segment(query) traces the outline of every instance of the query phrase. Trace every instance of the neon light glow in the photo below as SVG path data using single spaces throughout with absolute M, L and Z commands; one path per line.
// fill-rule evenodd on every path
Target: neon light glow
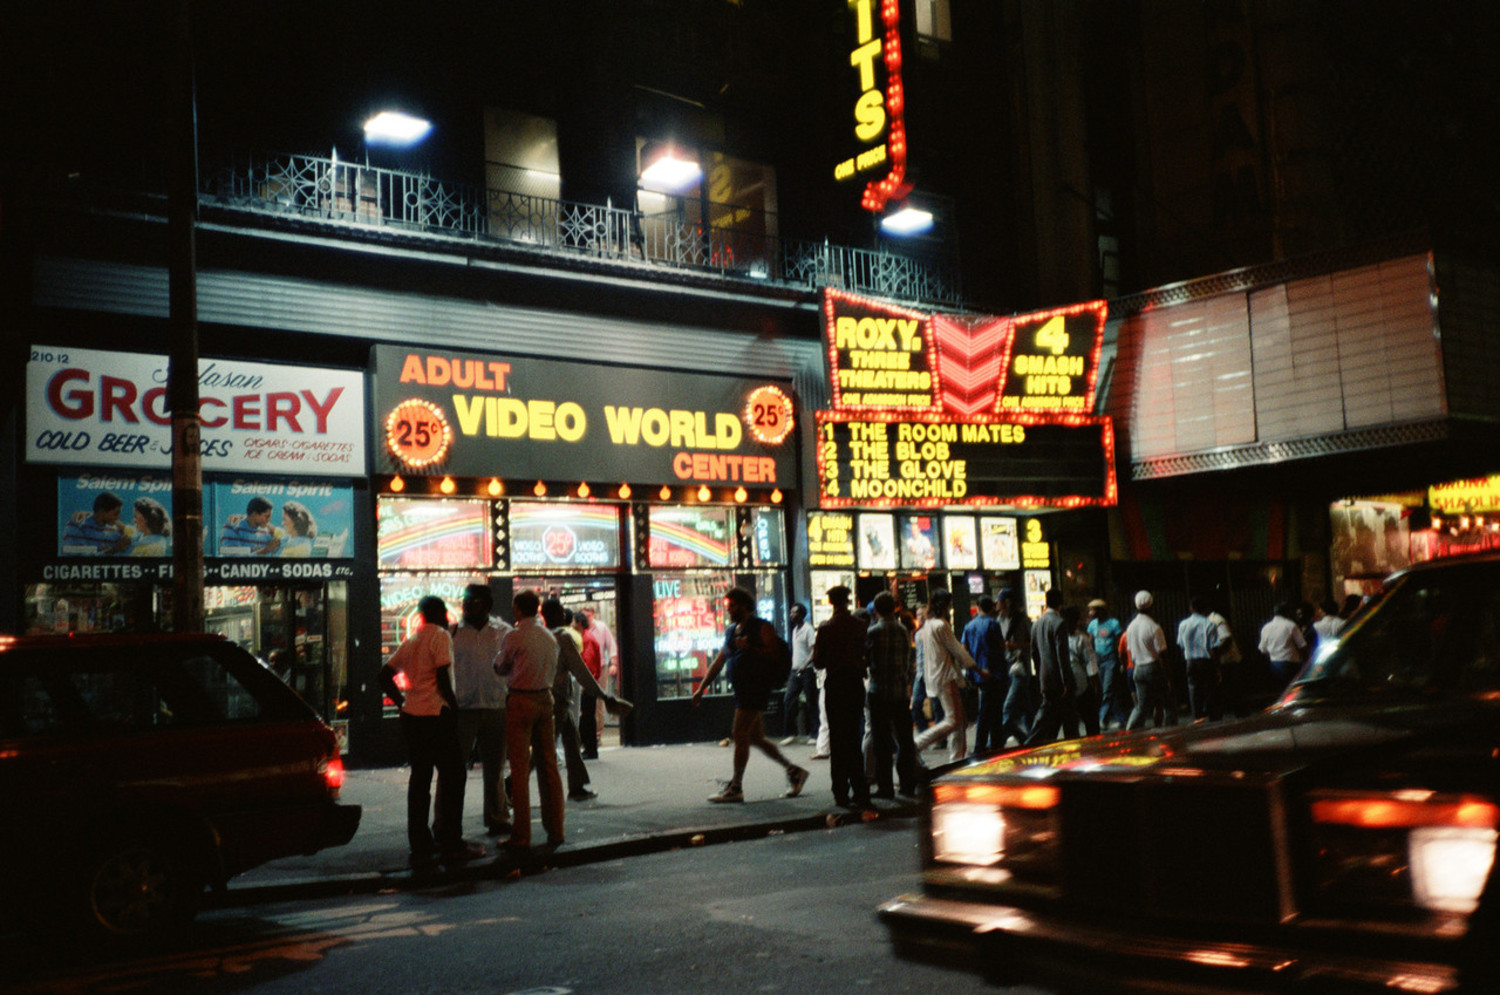
M 816 413 L 819 507 L 937 507 L 955 505 L 1071 508 L 1114 505 L 1118 500 L 1112 419 L 1088 415 L 1024 415 L 956 419 L 941 414 L 898 412 L 859 413 L 826 411 Z
M 784 441 L 794 427 L 794 405 L 783 389 L 774 385 L 764 385 L 753 390 L 747 397 L 743 414 L 743 418 L 750 436 L 765 445 L 774 446 Z
M 834 178 L 841 181 L 888 167 L 885 177 L 867 183 L 861 197 L 861 207 L 878 214 L 891 199 L 901 197 L 911 188 L 905 181 L 907 159 L 900 31 L 900 5 L 898 0 L 880 0 L 878 23 L 873 12 L 875 0 L 850 0 L 856 45 L 848 57 L 848 67 L 857 74 L 859 94 L 854 107 L 854 137 L 861 143 L 859 152 L 835 165 Z M 879 85 L 877 65 L 884 69 L 884 88 Z
M 408 467 L 420 468 L 441 462 L 447 454 L 452 443 L 453 433 L 442 410 L 434 403 L 423 399 L 411 398 L 396 405 L 387 416 L 385 430 L 386 445 L 391 454 Z
M 1006 338 L 997 413 L 1019 410 L 1042 411 L 1090 412 L 1094 409 L 1099 360 L 1108 303 L 1100 300 L 1008 318 L 1010 333 Z
M 834 408 L 845 410 L 897 410 L 930 411 L 940 407 L 941 381 L 937 363 L 937 353 L 927 314 L 829 288 L 824 291 L 825 335 Z

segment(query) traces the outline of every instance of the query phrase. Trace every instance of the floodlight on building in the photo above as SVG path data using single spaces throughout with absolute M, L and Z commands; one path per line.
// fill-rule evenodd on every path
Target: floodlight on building
M 693 154 L 668 143 L 650 143 L 643 150 L 639 183 L 641 189 L 664 194 L 680 194 L 694 187 L 701 181 L 703 174 L 701 166 Z
M 400 147 L 410 146 L 422 141 L 430 132 L 433 126 L 427 120 L 395 111 L 382 111 L 365 122 L 364 131 L 366 141 L 369 145 Z
M 931 230 L 934 224 L 934 216 L 932 212 L 909 206 L 903 206 L 897 210 L 883 217 L 880 222 L 881 230 L 887 234 L 901 236 L 920 234 Z

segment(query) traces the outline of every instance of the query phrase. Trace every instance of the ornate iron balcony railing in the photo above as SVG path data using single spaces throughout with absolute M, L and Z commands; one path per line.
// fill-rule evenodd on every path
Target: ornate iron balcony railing
M 299 155 L 256 154 L 206 176 L 202 191 L 205 202 L 229 209 L 519 246 L 540 252 L 582 255 L 628 265 L 676 267 L 694 272 L 765 280 L 775 284 L 813 289 L 832 286 L 855 292 L 927 304 L 961 306 L 956 273 L 945 267 L 885 251 L 782 238 L 731 227 L 704 226 L 673 214 L 651 215 L 625 208 L 578 203 L 439 180 L 432 177 L 349 162 Z

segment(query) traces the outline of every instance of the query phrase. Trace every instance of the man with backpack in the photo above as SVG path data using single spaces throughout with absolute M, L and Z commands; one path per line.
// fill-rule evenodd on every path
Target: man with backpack
M 784 668 L 789 669 L 791 655 L 770 624 L 754 614 L 754 600 L 750 593 L 740 588 L 732 588 L 724 600 L 731 623 L 726 632 L 725 642 L 692 695 L 693 704 L 699 704 L 706 689 L 726 664 L 735 702 L 732 736 L 734 750 L 732 779 L 719 793 L 709 798 L 710 803 L 744 802 L 742 781 L 750 750 L 754 746 L 785 769 L 788 782 L 785 798 L 800 795 L 809 773 L 785 758 L 777 747 L 765 737 L 764 714 L 772 690 L 785 676 Z
M 830 742 L 830 764 L 833 794 L 837 805 L 864 810 L 872 809 L 861 744 L 861 725 L 865 703 L 866 651 L 867 623 L 849 611 L 851 591 L 842 585 L 828 589 L 827 596 L 834 614 L 817 628 L 811 665 L 826 675 L 824 687 Z

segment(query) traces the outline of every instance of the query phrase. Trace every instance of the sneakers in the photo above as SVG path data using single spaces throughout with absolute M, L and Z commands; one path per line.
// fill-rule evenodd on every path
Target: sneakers
M 576 790 L 568 793 L 568 799 L 577 802 L 592 800 L 598 797 L 597 793 L 585 788 L 580 788 Z
M 796 742 L 797 738 L 796 736 L 787 736 L 779 741 L 779 746 L 788 746 L 792 745 Z
M 742 803 L 744 799 L 743 791 L 738 785 L 728 784 L 717 794 L 709 797 L 708 801 L 712 803 Z
M 783 797 L 791 798 L 797 797 L 801 792 L 809 776 L 809 772 L 803 768 L 795 766 L 788 769 L 787 775 L 789 786 Z

